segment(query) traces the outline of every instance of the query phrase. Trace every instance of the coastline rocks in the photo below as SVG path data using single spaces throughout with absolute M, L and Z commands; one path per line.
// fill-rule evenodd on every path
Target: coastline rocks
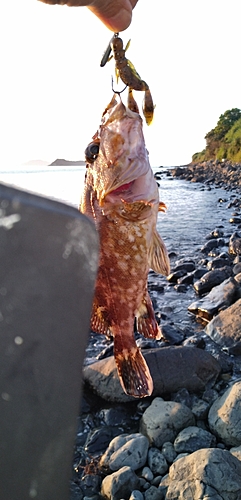
M 241 462 L 228 451 L 216 448 L 214 449 L 203 449 L 196 451 L 190 455 L 182 458 L 173 463 L 169 470 L 169 474 L 161 481 L 161 486 L 166 488 L 166 494 L 164 498 L 167 500 L 202 500 L 212 498 L 216 500 L 241 500 Z
M 189 312 L 190 312 L 205 320 L 209 321 L 220 311 L 227 308 L 234 302 L 235 296 L 239 287 L 238 282 L 231 277 L 222 282 L 220 285 L 213 287 L 209 294 L 197 301 L 191 304 L 188 308 Z
M 208 419 L 210 430 L 222 440 L 227 446 L 237 446 L 241 445 L 241 421 L 240 417 L 241 409 L 241 381 L 238 381 L 225 391 L 223 395 L 214 402 L 209 410 Z
M 100 466 L 103 467 L 108 468 L 113 471 L 117 471 L 123 467 L 128 466 L 134 471 L 144 466 L 146 462 L 149 445 L 148 439 L 142 434 L 138 433 L 130 434 L 131 435 L 126 434 L 118 436 L 111 441 L 107 449 L 100 459 Z
M 194 424 L 195 421 L 194 416 L 189 408 L 182 404 L 171 401 L 165 401 L 161 398 L 155 398 L 143 414 L 140 423 L 140 432 L 147 436 L 151 445 L 160 448 L 165 443 L 169 441 L 174 441 L 180 431 L 186 427 Z
M 218 362 L 210 353 L 194 347 L 176 346 L 157 348 L 142 351 L 150 370 L 153 380 L 154 388 L 152 396 L 159 396 L 177 391 L 182 388 L 186 388 L 189 392 L 198 392 L 214 385 L 220 372 L 220 366 Z M 113 356 L 85 367 L 83 372 L 84 380 L 93 391 L 103 399 L 114 402 L 125 402 L 132 401 L 136 398 L 129 396 L 124 393 L 120 384 L 117 372 L 115 361 Z
M 231 348 L 233 350 L 230 353 L 238 355 L 241 354 L 241 298 L 233 304 L 213 318 L 207 326 L 206 325 L 205 331 L 215 342 L 223 347 Z

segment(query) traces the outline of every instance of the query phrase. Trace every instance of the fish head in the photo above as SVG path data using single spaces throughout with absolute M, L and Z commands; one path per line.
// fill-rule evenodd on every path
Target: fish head
M 148 153 L 145 144 L 142 126 L 143 124 L 142 119 L 138 113 L 132 111 L 124 105 L 119 96 L 119 103 L 115 94 L 112 100 L 105 110 L 102 116 L 102 121 L 98 131 L 93 138 L 93 141 L 88 147 L 86 151 L 94 150 L 98 144 L 98 155 L 93 157 L 93 161 L 88 164 L 88 168 L 91 170 L 92 188 L 95 192 L 100 206 L 104 206 L 105 202 L 110 203 L 126 202 L 129 203 L 140 201 L 148 202 L 153 199 L 158 200 L 158 189 L 150 166 Z

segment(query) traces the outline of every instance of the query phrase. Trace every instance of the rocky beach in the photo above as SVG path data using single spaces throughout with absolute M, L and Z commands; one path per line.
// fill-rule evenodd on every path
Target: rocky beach
M 199 500 L 205 499 L 222 500 L 241 500 L 241 261 L 241 165 L 224 162 L 209 161 L 170 169 L 161 168 L 154 176 L 161 187 L 163 178 L 171 181 L 194 183 L 196 189 L 205 193 L 211 193 L 214 201 L 213 210 L 222 205 L 222 218 L 218 224 L 213 225 L 214 213 L 203 213 L 203 219 L 210 229 L 202 240 L 188 245 L 188 251 L 183 252 L 183 241 L 179 242 L 180 252 L 170 244 L 171 273 L 166 279 L 150 270 L 148 284 L 156 315 L 164 337 L 158 341 L 147 340 L 136 333 L 137 344 L 141 347 L 151 372 L 155 388 L 151 397 L 138 400 L 125 394 L 120 385 L 114 360 L 112 342 L 99 335 L 91 333 L 83 372 L 84 386 L 81 413 L 79 418 L 73 465 L 73 477 L 71 483 L 71 500 L 100 500 L 104 498 L 112 500 L 168 500 L 172 499 Z

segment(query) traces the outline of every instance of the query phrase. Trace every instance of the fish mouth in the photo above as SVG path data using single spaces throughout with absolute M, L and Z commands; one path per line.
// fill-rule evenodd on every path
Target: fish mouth
M 126 183 L 113 190 L 112 190 L 110 194 L 114 195 L 117 194 L 117 195 L 125 192 L 131 190 L 129 189 L 133 186 L 134 182 L 134 179 L 133 181 Z

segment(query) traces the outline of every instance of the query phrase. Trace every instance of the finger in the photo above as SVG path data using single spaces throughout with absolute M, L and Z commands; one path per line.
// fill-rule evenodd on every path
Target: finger
M 116 32 L 122 31 L 126 29 L 130 25 L 132 17 L 132 10 L 136 4 L 138 0 L 106 0 L 104 3 L 103 0 L 95 0 L 87 7 L 92 11 L 111 31 Z

